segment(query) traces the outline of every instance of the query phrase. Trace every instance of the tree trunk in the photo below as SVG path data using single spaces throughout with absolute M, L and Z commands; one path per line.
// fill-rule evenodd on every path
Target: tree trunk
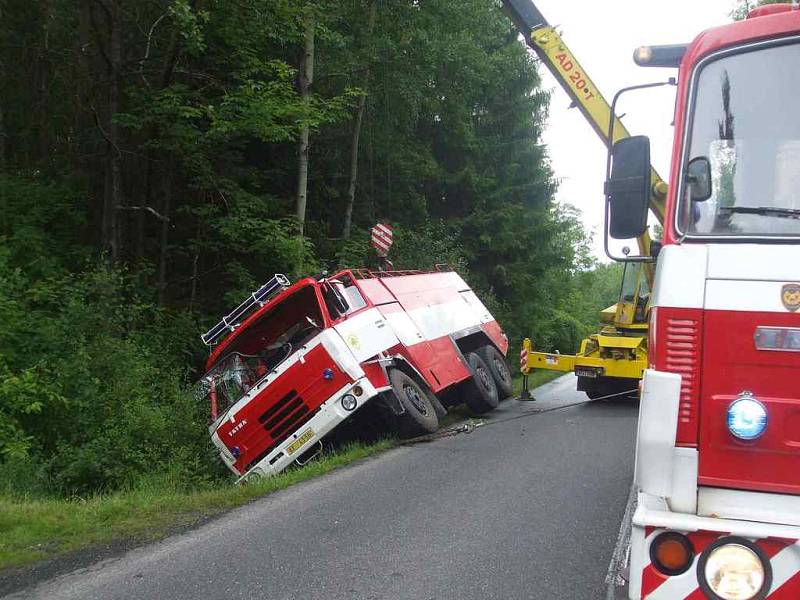
M 151 206 L 153 201 L 153 196 L 152 185 L 155 178 L 153 166 L 152 151 L 149 149 L 144 152 L 144 160 L 136 166 L 142 171 L 139 177 L 141 181 L 140 189 L 129 192 L 129 198 L 139 198 L 139 204 L 143 206 Z M 145 238 L 147 226 L 145 211 L 136 211 L 135 232 L 133 243 L 134 249 L 133 254 L 134 260 L 138 261 L 145 258 L 146 250 Z
M 90 32 L 91 24 L 90 7 L 87 0 L 81 0 L 78 7 L 78 24 L 75 39 L 74 51 L 77 58 L 74 82 L 74 118 L 73 127 L 76 132 L 87 131 L 92 127 L 93 121 L 87 106 L 91 104 L 90 100 L 92 89 L 91 68 L 87 50 L 91 45 L 91 36 Z M 88 172 L 89 166 L 84 154 L 86 142 L 76 136 L 75 143 L 71 145 L 74 153 L 72 158 L 79 171 Z M 91 179 L 98 180 L 97 174 L 93 171 Z M 93 197 L 98 187 L 96 183 L 93 188 Z
M 42 7 L 43 24 L 42 29 L 42 43 L 37 60 L 37 85 L 36 108 L 38 112 L 38 159 L 43 164 L 48 164 L 50 159 L 51 143 L 51 134 L 49 97 L 50 77 L 50 22 L 52 18 L 52 7 L 49 0 L 43 0 Z
M 0 97 L 0 172 L 4 171 L 6 166 L 6 136 L 4 115 L 2 103 L 2 97 Z
M 3 109 L 4 95 L 3 96 L 4 86 L 0 84 L 0 172 L 4 171 L 6 164 L 6 140 L 5 121 Z M 0 81 L 4 82 L 6 78 L 5 69 L 5 63 L 0 60 Z M 0 4 L 0 21 L 3 17 L 3 10 L 4 6 Z
M 107 172 L 103 214 L 103 242 L 109 253 L 111 264 L 118 263 L 121 254 L 119 224 L 119 210 L 122 205 L 122 174 L 119 128 L 114 119 L 120 108 L 122 53 L 122 17 L 119 0 L 110 0 L 108 5 L 110 17 L 109 28 L 109 71 L 107 141 Z
M 192 265 L 191 285 L 188 311 L 193 312 L 197 294 L 197 288 L 199 273 L 199 263 L 201 248 L 202 221 L 198 215 L 197 223 L 193 245 L 194 245 L 194 253 Z M 207 199 L 205 194 L 201 194 L 201 204 L 205 204 Z
M 197 289 L 199 255 L 199 251 L 197 248 L 193 257 L 192 270 L 190 296 L 188 309 L 189 313 L 193 312 L 196 299 Z
M 309 124 L 305 123 L 302 127 L 298 147 L 298 179 L 296 205 L 296 213 L 300 226 L 300 237 L 304 233 L 307 199 L 308 168 L 309 158 Z M 305 47 L 299 83 L 301 97 L 305 105 L 309 108 L 311 95 L 310 88 L 313 83 L 314 69 L 315 25 L 313 16 L 309 15 L 306 20 Z
M 157 284 L 158 296 L 158 305 L 163 306 L 165 302 L 165 294 L 167 286 L 168 237 L 169 231 L 172 188 L 170 174 L 171 170 L 167 169 L 164 175 L 163 196 L 160 211 L 162 217 L 161 221 L 158 278 Z
M 350 173 L 343 229 L 343 239 L 349 239 L 352 225 L 352 216 L 354 205 L 357 182 L 358 168 L 359 143 L 366 103 L 366 94 L 368 90 L 370 71 L 368 62 L 364 72 L 363 87 L 365 94 L 359 98 L 352 139 Z M 377 11 L 377 0 L 370 0 L 368 20 L 368 33 L 370 44 L 374 29 Z

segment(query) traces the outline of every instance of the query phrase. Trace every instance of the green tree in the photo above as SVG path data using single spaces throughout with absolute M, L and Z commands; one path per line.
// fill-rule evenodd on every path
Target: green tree
M 773 4 L 790 3 L 792 0 L 736 0 L 736 1 L 730 15 L 734 20 L 741 20 L 745 19 L 750 11 L 758 6 Z

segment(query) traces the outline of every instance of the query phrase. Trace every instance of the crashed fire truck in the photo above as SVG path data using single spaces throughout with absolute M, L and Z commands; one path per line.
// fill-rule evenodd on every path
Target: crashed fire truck
M 436 432 L 447 405 L 463 402 L 475 413 L 486 413 L 511 393 L 511 375 L 504 358 L 509 344 L 497 322 L 461 277 L 453 271 L 388 271 L 346 270 L 330 276 L 304 278 L 292 284 L 284 275 L 275 276 L 201 338 L 212 348 L 205 374 L 198 384 L 199 396 L 209 402 L 212 422 L 209 431 L 224 463 L 241 479 L 277 473 L 321 447 L 322 439 L 367 403 L 380 403 L 403 435 L 410 436 Z

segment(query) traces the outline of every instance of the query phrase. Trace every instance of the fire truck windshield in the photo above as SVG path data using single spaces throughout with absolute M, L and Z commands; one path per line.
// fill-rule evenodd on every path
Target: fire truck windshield
M 800 43 L 756 47 L 734 53 L 726 53 L 702 66 L 694 85 L 695 95 L 691 117 L 689 149 L 684 166 L 685 173 L 690 160 L 707 159 L 711 175 L 711 197 L 703 201 L 690 201 L 690 182 L 684 182 L 683 197 L 677 220 L 678 230 L 691 236 L 762 237 L 781 237 L 800 236 L 800 121 L 797 117 L 796 101 L 800 94 L 800 79 L 790 75 L 786 68 L 800 63 Z
M 195 398 L 210 402 L 213 421 L 224 415 L 226 411 L 243 397 L 262 379 L 306 344 L 322 330 L 323 321 L 314 286 L 308 285 L 273 306 L 237 335 L 225 353 L 200 380 L 196 385 Z

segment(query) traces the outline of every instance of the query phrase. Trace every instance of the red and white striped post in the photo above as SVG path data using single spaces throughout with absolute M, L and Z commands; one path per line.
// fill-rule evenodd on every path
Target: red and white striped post
M 530 339 L 527 338 L 523 340 L 523 345 L 520 354 L 520 369 L 523 375 L 523 379 L 522 388 L 520 396 L 520 400 L 527 401 L 535 401 L 535 398 L 531 394 L 528 385 L 528 376 L 530 369 L 528 362 L 529 354 L 532 344 Z
M 371 243 L 381 261 L 382 265 L 386 264 L 391 265 L 387 258 L 388 254 L 393 242 L 393 229 L 387 221 L 386 223 L 379 223 L 374 226 L 371 231 Z

